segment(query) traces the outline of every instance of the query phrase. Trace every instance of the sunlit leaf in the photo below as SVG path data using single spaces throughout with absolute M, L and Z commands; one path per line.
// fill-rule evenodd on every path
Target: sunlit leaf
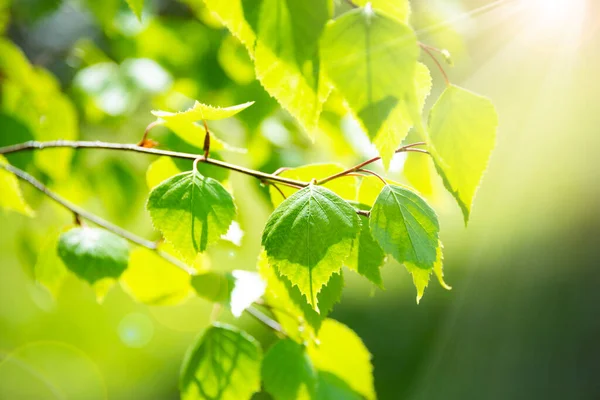
M 254 338 L 236 328 L 221 324 L 215 324 L 204 331 L 186 355 L 180 380 L 181 400 L 212 400 L 216 399 L 229 400 L 250 399 L 251 395 L 260 390 L 260 373 L 262 354 L 259 344 Z
M 317 393 L 316 398 L 318 400 L 362 400 L 365 398 L 353 390 L 346 382 L 330 372 L 319 371 L 318 374 Z
M 14 211 L 27 216 L 33 216 L 34 212 L 25 201 L 20 188 L 17 177 L 10 172 L 0 167 L 0 207 L 6 210 Z M 5 158 L 0 154 L 0 165 L 8 164 Z
M 346 383 L 353 390 L 368 399 L 376 398 L 373 380 L 373 367 L 371 363 L 371 355 L 360 338 L 351 329 L 339 322 L 328 318 L 323 324 L 318 336 L 318 342 L 308 347 L 308 353 L 315 367 L 320 371 L 329 372 Z
M 489 99 L 480 96 L 456 86 L 449 86 L 440 97 L 431 110 L 429 117 L 429 141 L 430 149 L 438 171 L 442 177 L 446 188 L 453 194 L 462 210 L 465 222 L 468 221 L 474 197 L 488 163 L 489 158 L 495 145 L 495 141 L 498 118 L 495 108 Z
M 319 307 L 319 314 L 312 308 L 296 286 L 292 286 L 288 278 L 277 273 L 273 267 L 268 264 L 266 255 L 264 251 L 259 258 L 257 268 L 263 279 L 267 282 L 267 286 L 264 297 L 269 305 L 273 307 L 272 311 L 288 335 L 296 340 L 302 340 L 311 338 L 319 331 L 321 324 L 336 303 L 340 301 L 344 284 L 342 272 L 333 275 L 317 296 Z
M 219 120 L 229 118 L 251 106 L 255 102 L 250 102 L 228 107 L 216 107 L 201 103 L 196 100 L 194 106 L 184 111 L 175 113 L 171 112 L 156 110 L 152 111 L 153 115 L 163 120 L 168 121 L 194 122 L 199 121 Z
M 314 368 L 307 354 L 304 346 L 290 339 L 283 339 L 274 344 L 264 356 L 261 372 L 264 388 L 275 400 L 302 399 L 310 399 L 315 398 L 317 381 L 317 372 Z
M 235 270 L 228 273 L 208 272 L 193 276 L 191 282 L 192 285 L 199 296 L 213 302 L 225 304 L 230 308 L 232 313 L 236 318 L 241 316 L 242 312 L 265 294 L 266 284 L 258 273 L 240 270 Z
M 120 283 L 123 288 L 132 298 L 138 302 L 149 305 L 174 305 L 179 304 L 185 300 L 190 296 L 192 289 L 189 280 L 189 275 L 184 271 L 162 258 L 153 251 L 139 247 L 130 252 L 129 266 L 121 276 Z
M 153 189 L 148 200 L 147 207 L 154 225 L 183 257 L 187 261 L 192 262 L 197 254 L 206 250 L 207 246 L 220 238 L 222 234 L 226 233 L 236 213 L 236 209 L 232 197 L 218 181 L 203 176 L 195 170 L 176 175 L 163 182 Z
M 251 57 L 253 57 L 256 37 L 255 29 L 251 21 L 258 19 L 258 14 L 263 0 L 232 0 L 228 1 L 216 0 L 203 0 L 206 6 L 229 30 L 237 38 L 245 45 Z
M 280 176 L 292 179 L 309 182 L 314 178 L 318 180 L 336 174 L 346 169 L 339 164 L 310 164 L 300 167 L 287 169 L 280 173 Z M 339 196 L 346 200 L 355 200 L 356 196 L 358 181 L 356 177 L 350 176 L 345 176 L 326 183 L 322 186 L 328 188 Z M 284 199 L 281 192 L 287 197 L 298 191 L 296 189 L 282 185 L 277 185 L 278 191 L 272 184 L 269 190 L 272 203 L 276 208 Z
M 433 268 L 436 258 L 436 251 L 438 244 L 439 224 L 434 210 L 420 197 L 414 192 L 405 188 L 393 185 L 386 185 L 377 198 L 371 212 L 370 223 L 372 234 L 386 252 L 392 254 L 398 262 L 410 262 L 419 268 L 428 269 Z
M 149 166 L 146 172 L 146 180 L 148 188 L 153 188 L 157 186 L 164 181 L 181 172 L 174 162 L 170 157 L 160 157 L 152 162 Z
M 340 270 L 345 259 L 349 256 L 360 228 L 360 222 L 354 209 L 345 201 L 328 189 L 312 184 L 287 198 L 271 215 L 265 227 L 262 238 L 262 243 L 265 248 L 270 264 L 275 267 L 280 274 L 286 276 L 294 286 L 298 287 L 300 291 L 314 308 L 318 311 L 317 296 L 322 286 L 328 282 L 332 275 Z
M 352 112 L 370 138 L 374 140 L 383 129 L 387 120 L 393 116 L 395 122 L 385 129 L 398 129 L 398 133 L 393 134 L 393 140 L 406 134 L 411 124 L 409 119 L 405 121 L 403 117 L 411 114 L 406 111 L 407 107 L 416 107 L 415 76 L 419 51 L 415 35 L 411 28 L 398 20 L 384 15 L 368 6 L 350 11 L 328 24 L 321 42 L 323 61 L 328 77 L 346 100 Z M 391 147 L 392 139 L 385 138 L 380 146 Z M 390 154 L 384 153 L 387 160 Z
M 129 247 L 127 241 L 111 232 L 98 228 L 81 227 L 70 230 L 60 235 L 58 246 L 58 254 L 67 268 L 83 279 L 92 284 L 106 278 L 119 278 L 127 267 L 129 258 Z
M 443 256 L 442 251 L 443 247 L 440 240 L 436 253 L 436 260 L 433 269 L 428 270 L 420 268 L 409 262 L 405 262 L 405 267 L 412 276 L 414 284 L 417 290 L 417 294 L 416 299 L 418 305 L 423 296 L 425 289 L 428 285 L 431 273 L 435 273 L 441 286 L 447 290 L 451 290 L 451 287 L 446 284 L 443 279 Z
M 329 93 L 330 89 L 322 74 L 319 51 L 319 41 L 327 20 L 331 17 L 332 9 L 330 0 L 295 1 L 279 0 L 263 0 L 259 19 L 257 40 L 255 51 L 255 69 L 257 77 L 267 92 L 295 117 L 310 135 L 314 134 L 322 107 Z

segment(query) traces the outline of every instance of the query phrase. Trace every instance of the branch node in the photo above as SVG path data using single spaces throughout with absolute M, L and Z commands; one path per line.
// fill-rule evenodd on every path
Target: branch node
M 148 138 L 149 133 L 151 129 L 161 124 L 157 121 L 154 121 L 147 126 L 144 132 L 143 136 L 141 140 L 137 145 L 137 146 L 147 148 L 153 148 L 157 147 L 159 143 L 153 140 Z
M 210 133 L 206 120 L 203 120 L 205 130 L 204 147 L 203 145 L 204 155 L 205 159 L 209 157 L 210 147 Z

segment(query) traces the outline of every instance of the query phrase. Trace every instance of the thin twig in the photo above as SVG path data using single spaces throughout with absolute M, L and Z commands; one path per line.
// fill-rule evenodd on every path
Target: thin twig
M 429 46 L 422 44 L 424 43 L 419 43 L 420 47 L 429 55 L 436 65 L 442 74 L 444 78 L 447 87 L 451 85 L 448 75 L 441 64 L 434 55 L 431 51 Z
M 317 181 L 317 184 L 321 185 L 335 179 L 348 175 L 348 174 L 356 172 L 362 168 L 381 159 L 381 156 L 376 156 L 357 165 L 353 167 L 330 176 Z M 395 153 L 408 152 L 412 151 L 415 152 L 426 152 L 425 150 L 413 148 L 416 146 L 421 146 L 427 144 L 424 142 L 418 142 L 403 146 L 396 150 Z
M 252 316 L 262 323 L 274 330 L 286 336 L 287 335 L 281 325 L 276 321 L 272 319 L 258 310 L 252 306 L 249 306 L 245 311 Z
M 145 130 L 142 138 L 138 144 L 138 146 L 143 147 L 147 147 L 146 145 L 148 142 L 148 137 L 150 130 L 159 125 L 161 124 L 157 121 L 154 121 L 147 126 Z M 148 147 L 152 147 L 154 146 L 150 146 Z
M 0 154 L 7 154 L 16 152 L 36 149 L 41 150 L 49 148 L 73 148 L 78 149 L 87 148 L 106 149 L 135 152 L 167 157 L 196 160 L 202 155 L 164 150 L 152 148 L 146 148 L 133 144 L 112 143 L 97 141 L 79 141 L 57 140 L 45 142 L 31 141 L 16 145 L 8 146 L 0 148 Z M 299 188 L 308 186 L 307 182 L 281 177 L 276 175 L 250 169 L 211 158 L 202 158 L 201 162 L 217 166 L 255 177 L 261 179 L 271 181 L 275 181 L 288 186 Z
M 362 172 L 372 175 L 376 177 L 382 181 L 384 185 L 387 185 L 387 183 L 385 179 L 380 175 L 373 171 L 365 169 L 360 169 L 357 171 Z

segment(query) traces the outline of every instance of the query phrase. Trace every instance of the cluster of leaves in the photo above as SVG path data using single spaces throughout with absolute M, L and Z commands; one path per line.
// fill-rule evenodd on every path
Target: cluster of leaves
M 369 352 L 352 330 L 327 317 L 340 298 L 344 284 L 344 265 L 380 287 L 384 287 L 380 270 L 389 255 L 406 266 L 417 288 L 417 302 L 434 272 L 444 288 L 439 218 L 424 198 L 410 187 L 371 174 L 358 176 L 336 164 L 308 165 L 282 171 L 279 176 L 302 184 L 283 187 L 269 185 L 274 209 L 264 228 L 257 272 L 237 271 L 225 273 L 202 270 L 201 254 L 226 234 L 236 220 L 236 201 L 220 181 L 202 173 L 199 164 L 207 159 L 200 156 L 191 170 L 184 170 L 167 157 L 156 160 L 148 169 L 147 180 L 151 189 L 146 209 L 165 243 L 131 250 L 127 241 L 112 231 L 85 226 L 72 227 L 49 244 L 36 268 L 52 291 L 67 269 L 94 286 L 101 297 L 117 280 L 132 297 L 145 304 L 177 304 L 194 293 L 213 302 L 226 304 L 237 317 L 258 301 L 276 319 L 280 338 L 264 355 L 259 342 L 237 328 L 216 323 L 204 331 L 187 354 L 181 377 L 182 399 L 245 399 L 262 388 L 276 399 L 375 398 Z M 242 42 L 252 60 L 255 74 L 266 91 L 301 124 L 310 137 L 317 134 L 325 101 L 337 95 L 378 150 L 385 169 L 410 131 L 424 142 L 441 178 L 458 203 L 467 223 L 476 191 L 494 145 L 497 117 L 491 101 L 454 85 L 448 85 L 429 112 L 427 125 L 422 122 L 423 108 L 432 86 L 428 68 L 419 62 L 420 45 L 409 21 L 410 8 L 407 1 L 356 1 L 356 7 L 334 7 L 332 0 L 291 1 L 287 0 L 204 0 L 205 6 Z M 0 68 L 5 78 L 2 89 L 4 111 L 31 123 L 32 139 L 73 138 L 75 113 L 47 72 L 33 67 L 10 42 L 0 42 Z M 218 109 L 198 102 L 184 112 L 154 111 L 155 125 L 163 125 L 189 144 L 202 148 L 209 131 L 200 123 L 232 117 L 253 103 Z M 24 202 L 15 176 L 0 168 L 0 206 L 31 216 L 31 208 Z M 73 150 L 62 149 L 63 154 L 46 159 L 43 152 L 35 153 L 38 168 L 50 177 L 65 173 Z M 236 149 L 212 135 L 210 150 Z M 139 17 L 144 1 L 127 1 Z M 173 267 L 173 261 L 189 266 L 188 273 Z M 13 156 L 10 163 L 21 162 Z

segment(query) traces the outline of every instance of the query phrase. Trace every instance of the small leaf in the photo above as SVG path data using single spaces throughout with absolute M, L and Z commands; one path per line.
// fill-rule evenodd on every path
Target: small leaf
M 181 400 L 193 400 L 204 399 L 208 400 L 221 399 L 225 400 L 250 399 L 252 395 L 260 390 L 260 373 L 262 353 L 257 341 L 246 333 L 228 325 L 214 324 L 205 331 L 198 339 L 194 346 L 186 354 L 180 381 Z
M 34 276 L 36 281 L 42 285 L 49 291 L 53 298 L 57 298 L 63 283 L 68 273 L 67 269 L 58 255 L 57 250 L 59 235 L 49 235 L 39 252 L 34 268 Z
M 431 273 L 434 272 L 438 279 L 441 286 L 447 290 L 451 290 L 451 287 L 446 284 L 443 279 L 443 273 L 442 269 L 443 263 L 443 256 L 442 251 L 443 247 L 440 240 L 436 253 L 437 258 L 433 270 L 428 270 L 416 267 L 414 264 L 408 262 L 404 264 L 408 271 L 412 276 L 414 284 L 417 290 L 417 295 L 416 300 L 418 305 L 423 296 L 425 289 L 428 285 Z
M 371 212 L 370 223 L 372 234 L 386 252 L 392 254 L 397 261 L 402 263 L 409 262 L 420 268 L 429 269 L 433 267 L 436 259 L 436 250 L 438 246 L 438 240 L 439 226 L 436 214 L 422 198 L 412 191 L 405 188 L 393 185 L 386 185 L 377 198 Z
M 10 172 L 0 167 L 0 194 L 0 208 L 17 212 L 26 216 L 33 216 L 34 212 L 24 200 L 18 181 L 17 177 Z M 0 154 L 0 165 L 6 165 L 8 163 L 4 157 Z
M 336 164 L 310 164 L 295 168 L 286 169 L 278 175 L 287 178 L 310 182 L 313 178 L 317 179 L 322 179 L 345 170 L 343 166 Z M 329 189 L 345 200 L 355 200 L 356 196 L 358 181 L 356 177 L 350 176 L 345 176 L 326 183 L 322 186 Z M 280 192 L 271 185 L 269 189 L 272 203 L 276 208 L 284 199 Z M 277 186 L 285 196 L 288 197 L 295 193 L 297 189 L 281 185 Z
M 58 246 L 58 254 L 67 268 L 83 279 L 92 284 L 106 278 L 119 278 L 127 267 L 129 258 L 129 247 L 126 240 L 104 229 L 84 227 L 86 228 L 74 228 L 60 235 Z
M 153 189 L 148 199 L 147 208 L 150 213 L 154 226 L 161 231 L 166 240 L 170 242 L 186 261 L 192 262 L 197 254 L 206 250 L 207 246 L 220 238 L 222 234 L 226 233 L 236 213 L 235 205 L 231 196 L 227 191 L 218 181 L 203 176 L 195 170 L 179 174 L 163 182 Z
M 332 11 L 330 0 L 295 1 L 283 0 L 263 0 L 258 23 L 258 32 L 255 53 L 255 71 L 257 77 L 266 91 L 297 119 L 311 137 L 315 132 L 323 104 L 329 95 L 330 89 L 322 73 L 319 51 L 319 40 Z
M 313 399 L 316 393 L 317 376 L 317 372 L 314 368 L 307 354 L 304 346 L 290 339 L 283 339 L 274 344 L 265 355 L 262 366 L 261 373 L 263 381 L 264 390 L 272 396 L 274 400 L 282 400 L 306 398 Z
M 127 293 L 136 301 L 144 304 L 160 306 L 180 304 L 190 296 L 192 289 L 189 282 L 189 275 L 152 251 L 147 249 L 138 247 L 131 252 L 128 269 L 121 275 L 120 283 L 126 293 Z
M 137 18 L 140 22 L 142 19 L 142 13 L 144 4 L 144 0 L 126 0 L 127 3 L 132 12 L 136 15 Z
M 429 117 L 429 136 L 428 143 L 437 169 L 443 180 L 446 187 L 456 199 L 463 213 L 465 224 L 468 221 L 474 197 L 488 163 L 489 158 L 495 145 L 495 141 L 498 118 L 496 111 L 490 100 L 456 86 L 450 86 L 442 94 L 431 110 Z
M 150 164 L 146 172 L 146 181 L 149 188 L 153 188 L 157 186 L 164 181 L 181 172 L 174 162 L 170 157 L 160 157 Z
M 399 109 L 402 116 L 411 114 L 402 110 L 408 107 L 416 107 L 415 74 L 419 52 L 416 37 L 411 28 L 394 18 L 387 17 L 379 11 L 373 11 L 370 6 L 350 11 L 328 24 L 321 40 L 322 60 L 329 78 L 345 99 L 354 115 L 370 138 L 374 140 L 383 128 L 387 120 Z M 409 121 L 401 121 L 404 136 L 411 124 Z
M 307 339 L 318 333 L 322 322 L 332 309 L 334 305 L 340 301 L 344 284 L 342 272 L 333 275 L 317 296 L 320 309 L 320 313 L 316 312 L 308 303 L 297 287 L 292 285 L 288 278 L 280 275 L 268 264 L 265 251 L 259 257 L 257 268 L 261 276 L 267 283 L 267 287 L 264 297 L 268 304 L 274 307 L 273 312 L 289 336 L 297 340 Z
M 318 337 L 318 343 L 308 346 L 308 353 L 315 367 L 320 371 L 329 372 L 346 383 L 353 390 L 368 399 L 376 398 L 373 380 L 373 367 L 371 363 L 371 355 L 358 335 L 349 328 L 338 321 L 328 319 L 324 321 Z
M 191 282 L 192 285 L 199 296 L 213 302 L 218 302 L 228 305 L 234 317 L 239 318 L 245 310 L 265 294 L 266 284 L 258 273 L 240 270 L 235 270 L 229 273 L 209 272 L 193 276 Z
M 200 121 L 219 120 L 229 118 L 244 110 L 254 104 L 254 102 L 250 102 L 228 107 L 216 107 L 204 104 L 196 101 L 193 107 L 185 111 L 175 113 L 157 110 L 151 112 L 153 115 L 165 121 L 172 121 L 193 122 Z
M 286 276 L 300 291 L 317 311 L 317 295 L 323 286 L 328 282 L 332 275 L 340 270 L 345 259 L 349 256 L 360 228 L 360 221 L 354 209 L 345 201 L 328 189 L 311 184 L 288 198 L 275 210 L 268 220 L 263 233 L 262 242 L 268 256 L 269 264 L 275 267 L 279 274 Z
M 354 246 L 352 254 L 345 263 L 348 267 L 363 276 L 376 285 L 383 289 L 383 284 L 380 269 L 384 264 L 386 257 L 385 253 L 376 240 L 372 236 L 368 218 L 361 215 L 361 230 L 359 235 L 358 244 Z M 369 211 L 370 207 L 359 204 L 357 208 Z

